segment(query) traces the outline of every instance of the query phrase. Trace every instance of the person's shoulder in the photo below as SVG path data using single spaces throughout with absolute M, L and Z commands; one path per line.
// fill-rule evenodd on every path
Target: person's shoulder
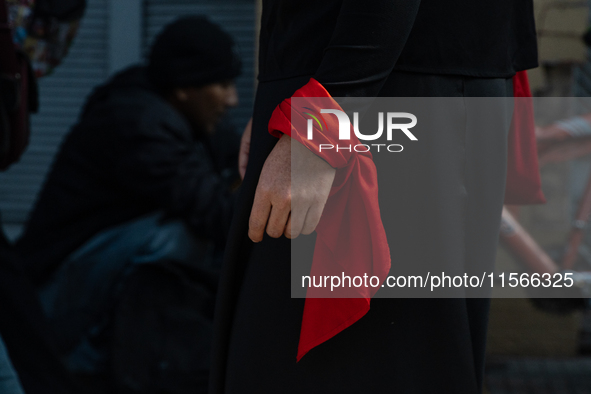
M 122 137 L 126 135 L 135 136 L 139 134 L 172 133 L 182 138 L 190 137 L 191 133 L 187 122 L 148 82 L 145 73 L 145 67 L 135 66 L 127 69 L 117 74 L 106 84 L 96 89 L 94 98 L 89 99 L 89 108 L 82 117 L 93 122 L 97 117 L 108 123 L 110 128 L 117 130 L 117 134 Z

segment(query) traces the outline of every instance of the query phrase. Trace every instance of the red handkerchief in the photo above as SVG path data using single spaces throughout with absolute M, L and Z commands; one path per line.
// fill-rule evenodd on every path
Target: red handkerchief
M 381 219 L 378 200 L 377 172 L 370 152 L 330 149 L 320 149 L 321 144 L 337 146 L 339 142 L 339 122 L 336 115 L 321 111 L 329 109 L 343 111 L 320 83 L 313 79 L 293 94 L 292 98 L 284 100 L 273 113 L 268 126 L 270 134 L 280 137 L 282 132 L 291 136 L 337 169 L 330 195 L 316 230 L 317 236 L 310 276 L 338 275 L 344 278 L 366 275 L 375 279 L 369 286 L 341 288 L 337 291 L 309 286 L 305 303 L 297 357 L 298 361 L 309 351 L 344 330 L 365 315 L 370 307 L 370 300 L 385 279 L 390 269 L 390 254 L 386 236 Z M 360 142 L 352 131 L 347 144 L 355 145 Z M 309 118 L 313 126 L 311 136 L 307 127 Z

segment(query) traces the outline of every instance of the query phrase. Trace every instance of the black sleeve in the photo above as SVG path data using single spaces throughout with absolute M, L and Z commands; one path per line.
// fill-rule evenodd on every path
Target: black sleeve
M 404 46 L 412 28 L 421 0 L 343 0 L 331 41 L 325 50 L 320 66 L 314 76 L 328 91 L 334 97 L 343 97 L 348 96 L 371 97 L 377 95 L 394 66 Z
M 194 141 L 166 124 L 151 125 L 149 132 L 135 133 L 121 145 L 128 147 L 121 153 L 115 167 L 116 178 L 121 187 L 139 199 L 148 199 L 155 205 L 162 208 L 169 216 L 182 219 L 192 228 L 197 235 L 220 243 L 224 241 L 231 219 L 234 197 L 229 185 L 215 169 L 212 160 L 203 144 Z

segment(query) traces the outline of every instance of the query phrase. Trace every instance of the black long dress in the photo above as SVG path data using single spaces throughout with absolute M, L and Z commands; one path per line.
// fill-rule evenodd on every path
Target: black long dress
M 250 159 L 229 240 L 216 315 L 216 336 L 210 393 L 479 393 L 482 386 L 488 307 L 487 299 L 373 299 L 370 311 L 361 320 L 308 353 L 299 363 L 295 363 L 304 301 L 290 298 L 290 240 L 267 238 L 255 245 L 247 237 L 248 220 L 260 170 L 277 140 L 267 133 L 267 124 L 274 108 L 314 76 L 333 96 L 462 97 L 503 96 L 512 94 L 510 77 L 519 70 L 537 66 L 535 39 L 531 0 L 471 1 L 412 0 L 404 1 L 264 1 L 261 34 L 259 85 L 255 104 Z M 375 155 L 380 185 L 396 182 L 398 188 L 380 188 L 380 199 L 400 207 L 395 217 L 382 217 L 390 244 L 392 261 L 410 264 L 436 259 L 464 264 L 474 260 L 484 268 L 493 266 L 504 189 L 506 150 L 505 119 L 487 119 L 499 124 L 499 133 L 478 132 L 477 122 L 487 121 L 468 114 L 467 108 L 457 108 L 457 116 L 465 116 L 463 129 L 434 133 L 430 144 L 423 144 L 419 154 L 402 156 L 399 163 L 383 162 Z M 298 242 L 314 242 L 313 234 Z

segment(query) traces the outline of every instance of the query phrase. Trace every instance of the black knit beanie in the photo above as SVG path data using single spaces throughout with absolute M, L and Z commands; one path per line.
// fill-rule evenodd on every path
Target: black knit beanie
M 229 34 L 203 16 L 191 16 L 181 18 L 168 25 L 164 29 L 156 38 L 151 49 L 147 70 L 150 81 L 159 89 L 166 89 L 191 86 L 197 87 L 234 78 L 240 74 L 241 64 L 240 58 L 235 50 L 233 41 Z

